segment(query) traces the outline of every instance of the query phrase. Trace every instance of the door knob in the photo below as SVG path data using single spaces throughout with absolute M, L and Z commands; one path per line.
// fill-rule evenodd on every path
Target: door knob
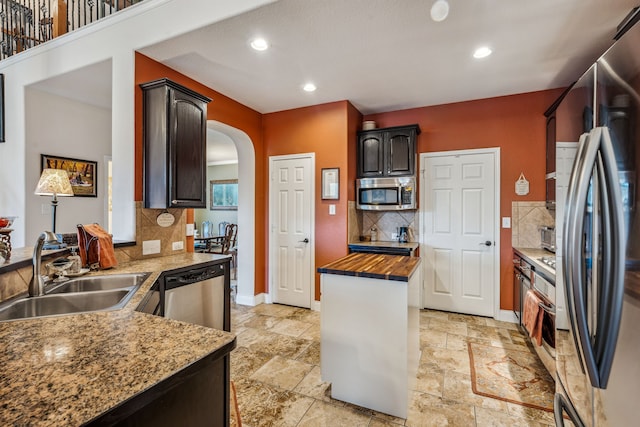
M 488 240 L 484 242 L 479 244 L 479 245 L 483 245 L 488 247 L 491 246 L 492 246 L 492 242 L 489 240 Z
M 298 241 L 304 243 L 309 243 L 309 239 L 307 238 L 303 239 L 305 240 Z

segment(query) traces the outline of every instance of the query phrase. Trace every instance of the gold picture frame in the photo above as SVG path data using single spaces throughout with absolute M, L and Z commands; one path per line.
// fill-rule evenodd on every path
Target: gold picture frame
M 41 171 L 46 168 L 61 169 L 67 172 L 75 197 L 97 197 L 97 161 L 84 160 L 43 154 L 41 156 Z

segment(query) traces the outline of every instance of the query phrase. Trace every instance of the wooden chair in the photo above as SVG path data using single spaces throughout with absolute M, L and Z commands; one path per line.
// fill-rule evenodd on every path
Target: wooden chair
M 216 253 L 225 255 L 229 254 L 231 249 L 236 247 L 237 242 L 237 232 L 238 228 L 237 224 L 227 224 L 225 227 L 225 232 L 224 237 L 225 238 L 221 239 L 220 245 L 210 250 L 211 253 Z

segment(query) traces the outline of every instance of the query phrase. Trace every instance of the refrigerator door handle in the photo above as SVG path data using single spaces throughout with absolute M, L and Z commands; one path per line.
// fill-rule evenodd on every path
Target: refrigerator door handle
M 577 177 L 580 176 L 584 163 L 586 152 L 586 146 L 590 143 L 589 133 L 583 133 L 580 137 L 576 156 L 570 176 L 566 198 L 564 221 L 565 225 L 563 232 L 563 243 L 564 257 L 562 258 L 563 266 L 565 299 L 566 303 L 567 315 L 572 332 L 573 341 L 576 352 L 580 356 L 580 349 L 576 332 L 575 310 L 573 300 L 572 283 L 574 282 L 573 275 L 573 265 L 576 258 L 573 252 L 572 242 L 576 239 L 574 230 L 575 216 L 577 211 L 575 201 L 576 188 L 578 184 Z M 580 367 L 583 372 L 585 372 L 581 357 L 579 357 Z
M 562 394 L 556 393 L 554 397 L 554 418 L 556 427 L 565 427 L 563 414 L 566 413 L 569 417 L 570 421 L 574 424 L 575 427 L 585 427 L 585 426 L 574 407 L 566 400 Z
M 596 361 L 598 365 L 598 380 L 596 385 L 592 379 L 592 385 L 605 389 L 607 385 L 613 361 L 621 319 L 624 294 L 624 283 L 626 240 L 623 199 L 619 181 L 619 173 L 612 141 L 608 128 L 603 127 L 600 148 L 602 163 L 603 197 L 604 201 L 603 208 L 603 244 L 603 263 L 604 267 L 603 282 L 597 315 L 598 327 L 594 342 Z
M 591 131 L 585 150 L 583 166 L 577 176 L 575 196 L 573 200 L 574 204 L 570 239 L 572 264 L 571 283 L 566 283 L 567 287 L 571 286 L 573 294 L 572 298 L 575 318 L 575 329 L 573 330 L 579 344 L 579 352 L 582 356 L 584 367 L 593 385 L 597 387 L 598 371 L 597 365 L 589 331 L 586 298 L 587 285 L 583 267 L 586 261 L 581 251 L 584 246 L 585 237 L 583 232 L 585 223 L 585 210 L 587 206 L 590 181 L 597 161 L 602 133 L 602 128 L 596 128 Z M 591 262 L 597 262 L 597 257 L 592 253 Z M 597 194 L 593 194 L 594 199 Z

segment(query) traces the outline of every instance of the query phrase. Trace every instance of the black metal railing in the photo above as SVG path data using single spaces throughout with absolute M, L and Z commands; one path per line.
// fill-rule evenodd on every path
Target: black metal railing
M 0 0 L 0 26 L 1 30 L 0 51 L 0 60 L 30 48 L 117 12 L 142 0 Z

